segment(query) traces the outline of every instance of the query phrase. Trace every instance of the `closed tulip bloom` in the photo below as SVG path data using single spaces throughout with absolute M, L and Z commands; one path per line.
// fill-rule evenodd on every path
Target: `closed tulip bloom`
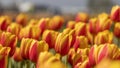
M 20 14 L 16 17 L 16 23 L 21 24 L 19 25 L 25 26 L 27 23 L 27 15 L 26 15 L 22 13 Z
M 49 23 L 48 28 L 53 30 L 57 30 L 61 28 L 64 22 L 64 21 L 63 17 L 59 16 L 54 16 L 54 17 L 50 19 Z
M 102 60 L 105 58 L 109 58 L 114 60 L 119 59 L 120 59 L 120 55 L 118 47 L 114 44 L 102 44 L 98 46 L 96 45 L 94 45 L 91 49 L 89 53 L 89 58 L 90 64 L 91 66 L 95 66 L 97 64 Z
M 55 56 L 51 53 L 49 52 L 43 52 L 41 53 L 40 53 L 36 66 L 36 68 L 66 68 L 66 66 Z
M 1 43 L 3 47 L 10 47 L 11 48 L 10 52 L 10 56 L 12 56 L 14 53 L 16 48 L 17 42 L 17 37 L 16 36 L 11 34 L 12 33 L 6 32 L 2 32 L 1 36 L 0 37 L 0 45 Z
M 7 16 L 1 16 L 0 19 L 0 29 L 2 30 L 6 30 L 8 26 L 11 22 L 11 19 Z
M 119 22 L 115 24 L 114 31 L 114 35 L 119 38 L 120 38 L 120 23 Z
M 76 51 L 77 49 L 78 48 L 88 48 L 89 47 L 88 43 L 88 39 L 84 36 L 77 36 L 75 42 L 73 46 L 75 49 Z
M 47 44 L 48 42 L 49 48 L 54 48 L 56 39 L 59 33 L 55 31 L 50 30 L 46 30 L 43 32 L 42 39 L 42 40 L 46 41 Z
M 20 31 L 22 27 L 22 26 L 16 23 L 12 23 L 7 27 L 7 31 L 11 33 L 17 35 L 15 36 L 19 36 Z
M 86 23 L 80 22 L 76 24 L 75 25 L 75 29 L 74 27 L 76 36 L 82 36 L 80 35 L 85 36 L 86 36 L 87 32 Z
M 33 38 L 34 39 L 39 40 L 41 34 L 41 30 L 39 29 L 40 28 L 34 25 L 30 26 L 27 26 L 21 29 L 20 33 L 19 34 L 19 39 L 26 38 Z
M 74 29 L 76 22 L 74 21 L 69 21 L 66 26 L 68 28 Z
M 72 38 L 72 36 L 68 34 L 60 33 L 57 37 L 55 45 L 55 48 L 56 52 L 60 53 L 62 55 L 66 55 L 68 52 L 71 46 Z
M 18 47 L 17 46 L 14 54 L 12 57 L 14 60 L 18 62 L 23 60 L 23 59 L 20 53 L 20 48 Z
M 8 54 L 9 56 L 10 48 L 8 47 L 2 47 L 1 43 L 0 45 L 0 68 L 7 68 L 8 60 Z
M 106 31 L 100 32 L 96 35 L 95 40 L 94 39 L 95 44 L 101 44 L 108 43 L 112 43 L 113 39 L 113 33 L 108 31 L 107 29 Z
M 35 19 L 31 19 L 28 24 L 29 25 L 36 25 L 38 22 L 39 21 Z
M 117 6 L 113 6 L 111 11 L 110 16 L 111 20 L 115 21 L 116 22 L 120 22 L 120 6 L 116 5 Z
M 76 15 L 75 21 L 78 22 L 87 22 L 89 17 L 87 13 L 81 13 L 83 12 L 79 13 Z

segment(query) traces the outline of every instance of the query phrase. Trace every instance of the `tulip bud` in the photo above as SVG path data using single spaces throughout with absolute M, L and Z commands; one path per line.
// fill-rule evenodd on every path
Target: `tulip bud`
M 120 23 L 116 23 L 114 29 L 114 35 L 119 38 L 120 38 Z
M 27 16 L 26 15 L 21 13 L 22 14 L 19 14 L 16 18 L 16 22 L 21 25 L 24 26 L 27 24 Z
M 73 46 L 75 49 L 76 51 L 77 49 L 78 48 L 88 48 L 89 47 L 88 43 L 88 39 L 84 36 L 77 36 L 75 42 Z
M 8 26 L 7 31 L 9 32 L 16 35 L 17 36 L 19 36 L 20 31 L 22 27 L 20 27 L 22 26 L 16 23 L 12 23 Z
M 94 39 L 95 44 L 101 44 L 108 43 L 112 43 L 113 39 L 113 33 L 112 33 L 107 30 L 106 31 L 100 32 L 96 35 L 95 40 Z
M 80 22 L 76 24 L 75 25 L 75 29 L 74 27 L 76 36 L 82 36 L 80 35 L 85 36 L 87 32 L 86 24 L 81 22 Z
M 74 29 L 75 25 L 76 22 L 74 21 L 70 21 L 68 22 L 66 27 L 69 28 Z
M 46 30 L 43 32 L 42 39 L 42 40 L 46 41 L 46 44 L 47 42 L 50 48 L 54 48 L 56 39 L 59 33 L 51 30 Z
M 11 34 L 12 33 L 7 32 L 3 32 L 0 37 L 0 45 L 1 43 L 3 47 L 10 47 L 11 48 L 10 55 L 11 57 L 14 53 L 16 48 L 17 42 L 17 37 L 16 36 Z
M 8 54 L 9 56 L 10 48 L 8 47 L 2 47 L 1 43 L 0 45 L 0 68 L 7 68 L 8 60 Z
M 117 4 L 116 6 L 113 6 L 111 12 L 110 16 L 111 20 L 112 20 L 116 22 L 120 22 L 120 8 Z
M 18 62 L 23 60 L 21 55 L 20 52 L 20 48 L 18 47 L 16 47 L 16 50 L 13 56 L 12 57 L 14 60 Z
M 66 55 L 68 52 L 71 46 L 72 38 L 72 36 L 68 34 L 66 34 L 60 33 L 57 37 L 55 45 L 55 48 L 56 52 L 60 53 L 62 55 Z
M 88 14 L 86 13 L 78 13 L 76 16 L 75 21 L 78 22 L 87 22 L 89 17 L 88 18 Z
M 48 28 L 53 30 L 57 30 L 61 28 L 64 22 L 64 19 L 60 16 L 54 16 L 54 17 L 50 19 L 49 23 Z
M 37 63 L 36 68 L 66 68 L 66 66 L 56 57 L 51 53 L 47 52 L 41 52 L 38 59 Z
M 8 26 L 11 22 L 10 18 L 7 16 L 1 16 L 0 19 L 0 29 L 2 30 L 6 30 Z

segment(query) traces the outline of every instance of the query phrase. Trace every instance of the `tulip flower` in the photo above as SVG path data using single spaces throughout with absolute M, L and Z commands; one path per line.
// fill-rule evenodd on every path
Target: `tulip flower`
M 50 20 L 49 18 L 41 18 L 36 25 L 40 28 L 42 33 L 44 32 L 44 30 L 48 28 L 48 24 Z
M 95 44 L 101 44 L 108 43 L 112 43 L 113 39 L 113 33 L 108 31 L 107 29 L 106 31 L 100 32 L 96 35 L 95 40 L 94 39 Z
M 66 68 L 66 66 L 56 57 L 51 53 L 47 52 L 41 52 L 38 59 L 37 63 L 36 68 Z
M 0 29 L 2 30 L 6 30 L 8 26 L 11 22 L 11 19 L 7 16 L 1 16 L 0 19 Z
M 89 61 L 91 66 L 95 66 L 97 64 L 102 60 L 105 58 L 109 58 L 114 60 L 119 59 L 120 59 L 120 55 L 118 47 L 114 44 L 102 44 L 98 46 L 96 45 L 95 45 L 90 49 L 89 56 Z
M 2 47 L 1 43 L 0 45 L 0 68 L 7 68 L 8 60 L 8 54 L 9 56 L 10 48 L 8 47 Z
M 57 37 L 55 45 L 55 48 L 56 52 L 60 53 L 62 55 L 66 55 L 68 52 L 71 46 L 72 38 L 72 36 L 68 34 L 60 33 Z
M 76 22 L 74 21 L 70 21 L 68 22 L 66 27 L 69 28 L 74 29 Z
M 114 31 L 114 35 L 119 38 L 120 38 L 120 23 L 119 22 L 115 24 Z
M 11 33 L 17 35 L 15 36 L 19 36 L 19 33 L 22 27 L 22 26 L 16 23 L 12 23 L 7 27 L 7 31 Z
M 18 47 L 17 46 L 14 54 L 12 57 L 14 60 L 18 62 L 23 60 L 23 59 L 20 53 L 20 48 Z
M 116 5 L 117 6 L 113 6 L 111 11 L 110 16 L 111 20 L 115 21 L 116 22 L 120 22 L 120 6 Z
M 64 22 L 64 21 L 63 17 L 59 16 L 54 16 L 54 17 L 50 19 L 48 26 L 48 28 L 53 30 L 57 30 L 61 28 Z
M 28 24 L 29 25 L 36 25 L 38 22 L 39 21 L 35 19 L 31 19 Z
M 76 51 L 77 49 L 78 48 L 88 48 L 89 47 L 88 43 L 88 39 L 84 36 L 77 36 L 75 42 L 73 46 L 75 49 Z
M 16 17 L 16 23 L 21 24 L 19 25 L 25 26 L 27 23 L 27 15 L 26 15 L 22 13 L 20 14 Z
M 48 42 L 49 48 L 54 48 L 56 39 L 59 33 L 51 30 L 46 30 L 43 32 L 42 39 L 42 40 L 46 41 L 47 44 Z
M 80 22 L 76 24 L 75 25 L 75 29 L 74 27 L 76 36 L 82 36 L 80 35 L 85 36 L 86 36 L 87 31 L 86 24 L 87 23 Z
M 78 22 L 87 22 L 89 17 L 88 18 L 88 14 L 86 13 L 78 13 L 76 16 L 75 21 Z
M 36 62 L 38 58 L 39 53 L 44 51 L 48 51 L 48 44 L 47 44 L 43 41 L 38 42 L 37 40 L 26 38 L 27 39 L 23 38 L 21 42 L 21 44 L 20 48 L 21 54 L 24 60 L 25 59 L 29 59 L 34 62 Z
M 21 29 L 20 33 L 19 34 L 19 39 L 26 38 L 31 38 L 39 40 L 37 39 L 39 39 L 41 34 L 41 30 L 39 29 L 40 28 L 35 25 L 32 26 L 27 26 Z
M 3 47 L 10 47 L 11 48 L 10 52 L 10 56 L 12 56 L 14 54 L 17 43 L 17 37 L 16 36 L 11 34 L 12 33 L 6 32 L 2 32 L 1 36 L 0 37 L 0 45 L 1 43 Z

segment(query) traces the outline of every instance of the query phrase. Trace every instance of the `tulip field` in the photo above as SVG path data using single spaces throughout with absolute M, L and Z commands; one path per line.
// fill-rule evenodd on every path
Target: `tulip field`
M 71 20 L 65 21 L 65 18 L 59 15 L 55 15 L 51 17 L 45 17 L 37 19 L 36 18 L 32 18 L 29 20 L 26 19 L 28 18 L 25 13 L 24 15 L 23 13 L 17 15 L 14 20 L 9 16 L 5 15 L 4 16 L 0 16 L 0 68 L 120 68 L 120 17 L 120 6 L 116 5 L 118 6 L 113 6 L 109 13 L 101 13 L 93 17 L 89 16 L 91 15 L 86 13 L 81 12 L 77 13 L 74 19 L 75 20 Z

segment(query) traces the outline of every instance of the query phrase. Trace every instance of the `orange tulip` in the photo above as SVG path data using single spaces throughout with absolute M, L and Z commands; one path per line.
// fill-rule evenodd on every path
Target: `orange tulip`
M 76 22 L 74 21 L 70 21 L 68 22 L 66 27 L 69 28 L 74 29 Z
M 17 37 L 16 36 L 11 34 L 12 33 L 6 32 L 2 32 L 1 36 L 0 37 L 0 45 L 1 43 L 3 47 L 10 47 L 11 48 L 10 55 L 11 57 L 14 53 L 16 48 L 17 42 Z
M 98 46 L 96 45 L 94 45 L 91 49 L 89 53 L 89 58 L 90 64 L 91 66 L 95 66 L 97 64 L 102 60 L 105 58 L 116 59 L 114 60 L 119 59 L 120 59 L 120 55 L 118 47 L 114 44 L 102 44 Z
M 7 68 L 8 60 L 8 54 L 9 56 L 10 48 L 8 47 L 2 47 L 1 43 L 0 45 L 0 68 Z
M 88 14 L 86 13 L 78 13 L 76 16 L 75 21 L 78 22 L 87 22 L 89 17 L 88 18 Z
M 119 22 L 115 24 L 114 31 L 114 35 L 119 38 L 120 38 L 120 23 Z
M 67 68 L 58 58 L 51 53 L 47 52 L 44 52 L 40 53 L 37 63 L 36 68 Z
M 32 26 L 27 26 L 21 29 L 20 33 L 19 34 L 19 39 L 26 38 L 32 38 L 38 40 L 39 40 L 41 34 L 41 30 L 39 29 L 40 28 L 34 25 L 30 25 Z
M 113 6 L 111 12 L 110 16 L 111 20 L 115 21 L 116 22 L 120 22 L 120 6 L 116 5 L 117 6 Z
M 75 29 L 74 27 L 76 36 L 82 36 L 80 35 L 85 36 L 86 36 L 87 32 L 86 23 L 80 22 L 76 24 L 75 25 Z
M 88 48 L 89 47 L 88 43 L 88 39 L 84 36 L 78 36 L 77 35 L 76 40 L 73 46 L 75 49 L 76 51 L 77 49 L 78 48 Z
M 43 41 L 38 42 L 37 40 L 26 38 L 25 40 L 23 37 L 20 48 L 21 54 L 24 59 L 29 59 L 34 62 L 36 62 L 38 58 L 39 53 L 45 51 L 49 50 L 48 49 L 48 44 L 47 44 Z
M 48 26 L 48 28 L 53 30 L 57 30 L 61 28 L 64 22 L 64 21 L 63 17 L 59 16 L 54 16 L 54 17 L 50 19 Z
M 12 23 L 7 27 L 7 31 L 11 33 L 17 35 L 15 36 L 19 36 L 19 33 L 22 27 L 22 26 L 16 23 Z
M 13 56 L 12 57 L 14 60 L 18 62 L 23 60 L 23 59 L 20 53 L 20 48 L 18 47 L 16 47 L 16 50 Z
M 46 41 L 46 44 L 47 42 L 50 48 L 54 48 L 55 46 L 55 42 L 57 37 L 59 33 L 51 30 L 46 30 L 43 32 L 42 39 L 42 40 Z
M 16 23 L 21 24 L 19 25 L 25 26 L 27 23 L 27 15 L 26 15 L 22 13 L 20 14 L 16 17 Z
M 100 32 L 96 35 L 95 40 L 94 39 L 95 44 L 101 44 L 108 43 L 112 43 L 113 39 L 113 33 L 108 31 L 107 29 L 106 31 Z
M 71 46 L 72 38 L 72 36 L 68 34 L 60 33 L 57 37 L 55 45 L 55 48 L 56 52 L 60 53 L 62 55 L 66 55 L 68 52 Z
M 10 18 L 7 16 L 1 16 L 0 19 L 0 29 L 2 30 L 6 30 L 8 26 L 11 22 Z

